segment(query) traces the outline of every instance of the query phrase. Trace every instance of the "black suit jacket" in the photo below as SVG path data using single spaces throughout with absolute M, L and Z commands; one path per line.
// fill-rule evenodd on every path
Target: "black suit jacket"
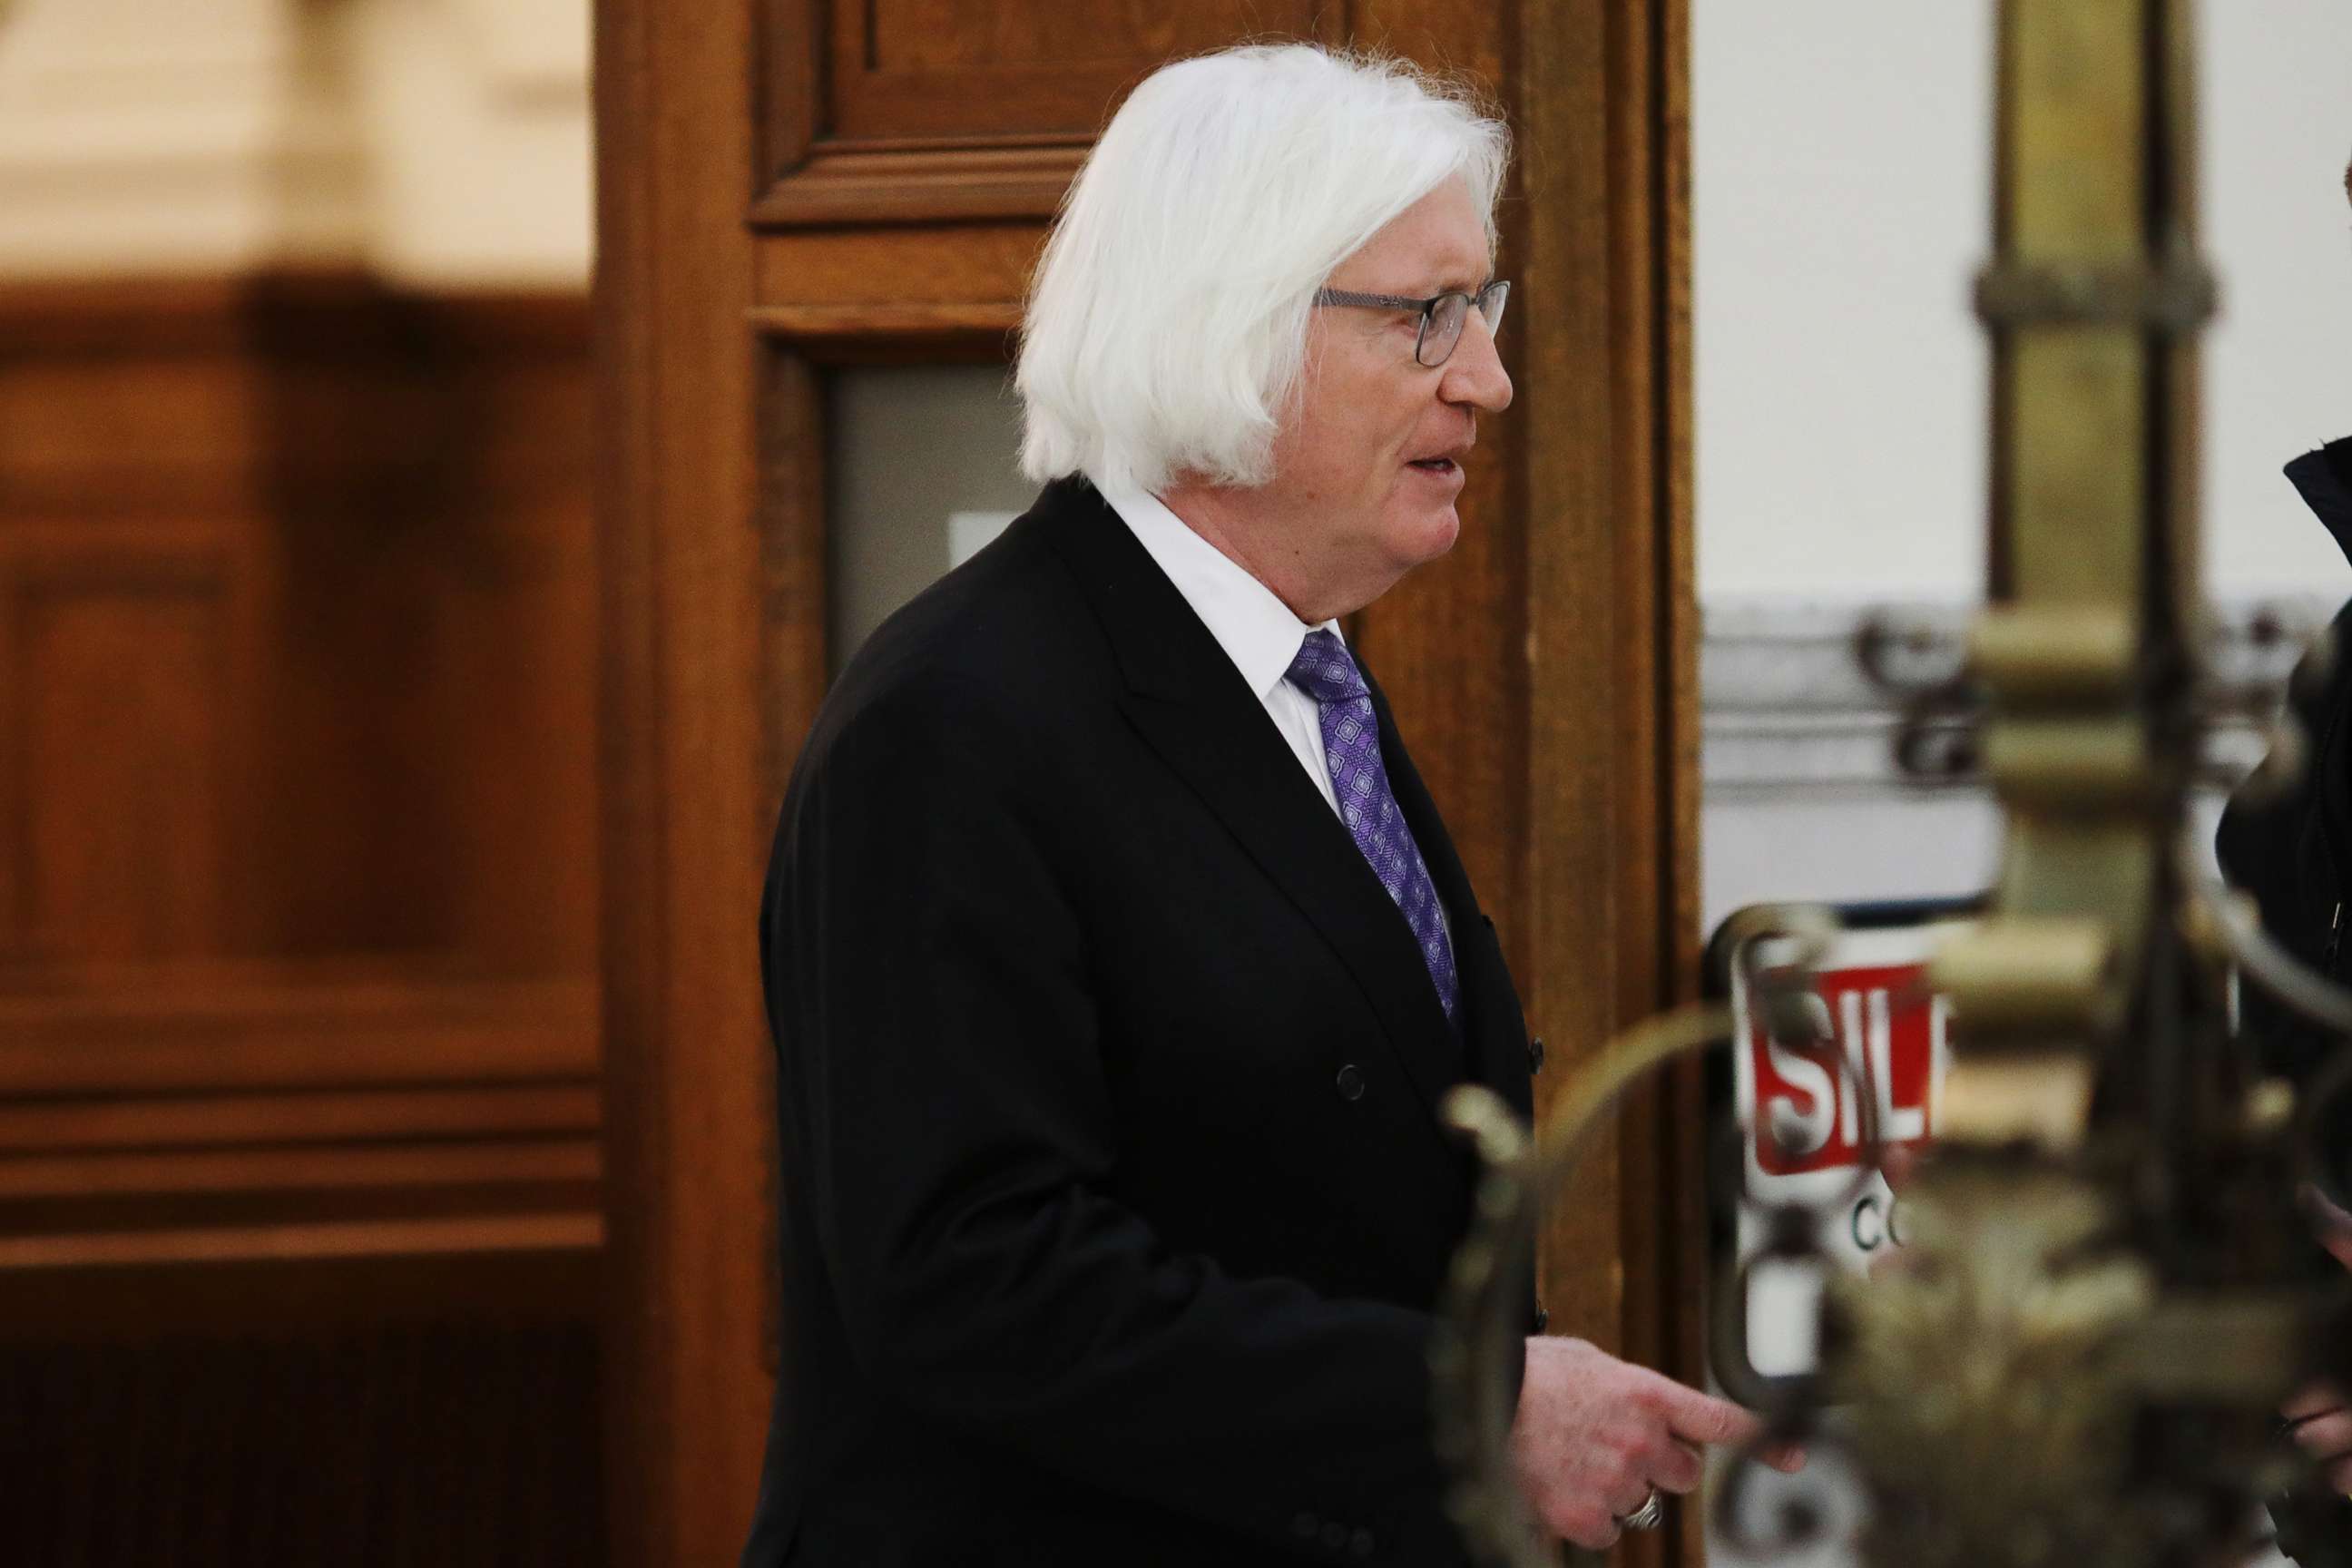
M 2217 831 L 2217 859 L 2230 882 L 2256 898 L 2265 929 L 2299 960 L 2340 984 L 2346 982 L 2352 960 L 2346 951 L 2346 904 L 2352 901 L 2352 602 L 2334 618 L 2332 654 L 2298 668 L 2289 689 L 2290 709 L 2309 744 L 2304 772 L 2292 787 L 2270 801 L 2231 801 Z M 2341 1037 L 2287 1008 L 2257 984 L 2241 984 L 2242 1032 L 2254 1046 L 2264 1070 L 2309 1089 L 2343 1043 Z M 2308 1568 L 2352 1563 L 2352 1503 L 2315 1480 L 2271 1501 L 2280 1552 Z M 2352 560 L 2352 437 L 2299 457 L 2285 472 L 2341 549 Z M 2352 1097 L 2338 1094 L 2312 1129 L 2331 1186 L 2339 1193 L 2352 1188 Z M 2315 1280 L 2340 1278 L 2342 1267 L 2315 1244 L 2305 1259 Z
M 2217 828 L 2216 857 L 2228 880 L 2256 898 L 2265 928 L 2299 960 L 2340 984 L 2347 975 L 2344 906 L 2352 897 L 2352 603 L 2336 616 L 2330 657 L 2298 668 L 2289 688 L 2289 709 L 2308 743 L 2307 763 L 2294 786 L 2272 800 L 2229 802 Z M 2341 1038 L 2274 1001 L 2263 988 L 2249 984 L 2240 988 L 2243 1032 L 2257 1045 L 2265 1071 L 2306 1086 Z M 2340 547 L 2352 560 L 2352 437 L 2300 457 L 2285 472 Z M 2334 1143 L 2352 1152 L 2352 1123 L 2335 1129 Z
M 1087 484 L 1071 479 L 874 634 L 826 700 L 782 808 L 761 914 L 765 991 L 777 1041 L 783 1326 L 771 1443 L 747 1564 L 772 1565 L 1439 1563 L 1460 1561 L 1431 1453 L 1426 1344 L 1444 1269 L 1466 1223 L 1473 1164 L 1436 1116 L 1448 1087 L 1475 1079 L 1528 1108 L 1528 1037 L 1495 937 L 1374 686 L 1387 771 L 1448 911 L 1462 985 L 1458 1029 L 1446 1020 L 1405 921 L 1222 649 L 1119 519 Z

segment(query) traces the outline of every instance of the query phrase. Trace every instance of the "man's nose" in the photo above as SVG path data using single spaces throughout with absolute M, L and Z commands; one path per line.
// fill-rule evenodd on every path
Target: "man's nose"
M 1493 334 L 1479 310 L 1470 310 L 1454 352 L 1446 361 L 1440 390 L 1441 398 L 1451 404 L 1465 404 L 1490 413 L 1499 413 L 1509 405 L 1513 397 L 1512 384 L 1501 363 Z

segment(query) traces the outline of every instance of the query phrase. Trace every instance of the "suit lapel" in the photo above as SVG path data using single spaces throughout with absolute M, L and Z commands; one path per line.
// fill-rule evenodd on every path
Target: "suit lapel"
M 1059 481 L 1038 505 L 1051 538 L 1097 609 L 1126 679 L 1125 711 L 1146 741 L 1186 783 L 1336 952 L 1367 998 L 1408 1079 L 1433 1113 L 1444 1092 L 1464 1077 L 1460 1053 L 1410 930 L 1340 822 L 1315 787 L 1222 648 L 1115 512 L 1082 481 Z
M 1375 678 L 1365 672 L 1380 729 L 1383 757 L 1392 788 L 1448 914 L 1459 980 L 1458 1011 L 1472 1078 L 1503 1097 L 1524 1118 L 1531 1118 L 1533 1108 L 1525 1022 L 1489 921 L 1481 911 L 1461 861 L 1430 795 L 1401 741 L 1391 710 Z

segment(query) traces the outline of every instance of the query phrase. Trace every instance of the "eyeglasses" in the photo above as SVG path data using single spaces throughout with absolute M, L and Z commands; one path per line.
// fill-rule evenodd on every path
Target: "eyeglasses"
M 1445 363 L 1458 342 L 1470 308 L 1476 307 L 1490 334 L 1499 331 L 1511 284 L 1506 280 L 1495 280 L 1474 293 L 1455 291 L 1421 299 L 1327 289 L 1318 289 L 1313 300 L 1316 305 L 1391 310 L 1415 312 L 1421 319 L 1415 351 L 1416 363 L 1432 369 Z

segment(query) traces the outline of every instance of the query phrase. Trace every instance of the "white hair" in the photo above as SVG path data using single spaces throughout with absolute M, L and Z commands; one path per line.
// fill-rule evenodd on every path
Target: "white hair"
M 1023 471 L 1038 482 L 1082 472 L 1102 489 L 1162 490 L 1176 475 L 1248 488 L 1268 481 L 1276 427 L 1301 377 L 1313 291 L 1383 226 L 1449 180 L 1462 178 L 1495 240 L 1494 213 L 1509 153 L 1508 133 L 1469 90 L 1391 58 L 1289 45 L 1244 47 L 1172 63 L 1143 80 L 1111 121 L 1068 193 L 1030 290 L 1014 381 L 1024 404 Z

